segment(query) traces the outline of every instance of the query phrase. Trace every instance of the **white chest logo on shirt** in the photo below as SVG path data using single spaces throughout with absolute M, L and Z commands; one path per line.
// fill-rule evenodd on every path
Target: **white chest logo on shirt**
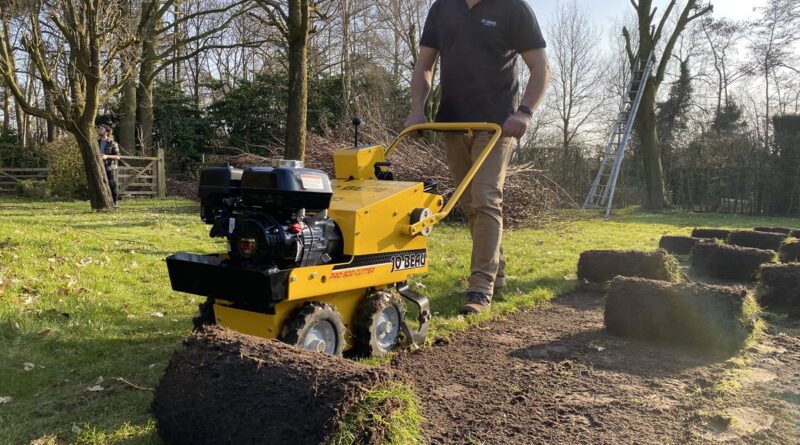
M 486 26 L 494 28 L 495 27 L 497 27 L 497 21 L 489 19 L 485 19 L 485 18 L 481 20 L 481 23 Z

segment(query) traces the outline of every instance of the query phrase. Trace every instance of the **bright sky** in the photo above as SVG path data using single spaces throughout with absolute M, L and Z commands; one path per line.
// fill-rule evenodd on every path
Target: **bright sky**
M 597 26 L 602 29 L 608 28 L 613 22 L 615 18 L 620 17 L 633 10 L 629 0 L 578 0 L 588 7 L 594 18 Z M 718 17 L 724 17 L 736 20 L 742 20 L 754 17 L 753 8 L 764 6 L 768 0 L 711 0 L 714 7 L 714 15 Z M 532 6 L 540 22 L 545 23 L 552 15 L 559 0 L 527 0 Z M 662 12 L 669 0 L 655 0 L 654 4 L 659 5 Z

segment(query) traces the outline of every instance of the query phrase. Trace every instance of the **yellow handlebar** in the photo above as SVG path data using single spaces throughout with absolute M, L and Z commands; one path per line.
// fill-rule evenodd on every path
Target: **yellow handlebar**
M 438 213 L 433 214 L 415 223 L 408 226 L 408 231 L 412 236 L 422 233 L 447 217 L 473 179 L 479 169 L 502 136 L 502 129 L 498 124 L 492 123 L 427 123 L 411 126 L 403 130 L 385 152 L 386 159 L 394 151 L 402 140 L 410 134 L 418 131 L 465 132 L 469 135 L 476 131 L 484 131 L 491 132 L 492 136 L 488 143 L 474 163 L 449 200 Z

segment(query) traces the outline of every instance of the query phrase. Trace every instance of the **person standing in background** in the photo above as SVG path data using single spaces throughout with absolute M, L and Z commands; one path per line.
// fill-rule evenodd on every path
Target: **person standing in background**
M 117 164 L 120 158 L 120 148 L 118 143 L 113 140 L 113 130 L 111 126 L 107 124 L 102 124 L 97 126 L 98 142 L 100 153 L 104 162 L 106 172 L 111 193 L 115 207 L 118 206 L 118 193 L 115 175 Z

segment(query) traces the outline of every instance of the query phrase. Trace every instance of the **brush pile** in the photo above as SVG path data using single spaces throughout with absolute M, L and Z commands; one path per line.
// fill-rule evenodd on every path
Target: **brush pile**
M 556 216 L 556 209 L 566 207 L 578 207 L 566 193 L 542 171 L 528 164 L 513 164 L 508 167 L 504 191 L 504 222 L 506 226 L 525 227 L 537 227 L 553 220 Z M 422 181 L 437 182 L 438 192 L 448 199 L 457 188 L 450 177 L 442 142 L 431 143 L 426 139 L 406 140 L 387 160 L 393 164 L 390 168 L 396 180 L 403 181 Z M 308 136 L 305 166 L 324 171 L 333 177 L 333 154 L 335 150 L 352 146 L 352 141 L 336 140 L 312 134 Z M 280 156 L 281 150 L 273 149 L 263 156 L 245 153 L 226 159 L 233 166 L 239 168 L 261 165 L 271 165 L 272 159 Z M 380 136 L 380 140 L 390 141 L 392 136 Z M 453 218 L 462 217 L 459 212 L 454 212 Z

